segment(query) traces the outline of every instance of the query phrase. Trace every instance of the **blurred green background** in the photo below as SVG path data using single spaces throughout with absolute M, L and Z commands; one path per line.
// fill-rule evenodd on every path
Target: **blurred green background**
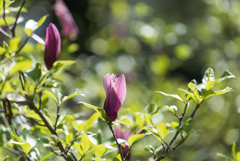
M 55 76 L 64 81 L 63 92 L 67 95 L 77 88 L 84 93 L 86 97 L 77 97 L 66 103 L 62 109 L 63 113 L 71 114 L 78 113 L 84 118 L 88 118 L 92 111 L 78 104 L 80 100 L 102 107 L 105 99 L 105 92 L 102 86 L 102 78 L 108 73 L 125 74 L 127 82 L 127 95 L 123 106 L 120 110 L 119 117 L 126 115 L 133 117 L 128 113 L 127 109 L 140 114 L 145 112 L 145 108 L 150 102 L 158 106 L 169 105 L 177 105 L 180 113 L 185 105 L 153 92 L 159 90 L 169 93 L 179 93 L 178 88 L 187 88 L 187 83 L 194 78 L 200 83 L 205 70 L 209 67 L 213 68 L 217 79 L 227 69 L 237 77 L 216 88 L 223 88 L 227 85 L 233 88 L 234 92 L 221 96 L 215 96 L 204 102 L 194 118 L 194 128 L 203 131 L 202 135 L 195 134 L 191 135 L 185 144 L 175 151 L 169 154 L 165 161 L 220 161 L 224 159 L 216 155 L 217 151 L 231 156 L 231 146 L 233 142 L 237 142 L 237 147 L 240 151 L 239 131 L 240 127 L 240 88 L 239 84 L 240 38 L 240 0 L 203 0 L 199 1 L 185 0 L 130 0 L 73 0 L 65 2 L 69 8 L 80 30 L 79 38 L 73 43 L 63 37 L 62 48 L 58 60 L 76 60 L 77 63 Z M 38 0 L 27 1 L 26 7 L 29 12 L 23 15 L 25 19 L 18 28 L 20 35 L 25 22 L 29 19 L 37 20 L 45 14 L 50 14 L 46 23 L 35 32 L 43 38 L 45 34 L 45 29 L 49 22 L 55 23 L 61 31 L 60 25 L 52 9 L 54 1 Z M 151 136 L 147 136 L 134 146 L 131 152 L 133 161 L 137 160 L 145 161 L 152 155 L 144 151 L 144 146 L 150 143 L 156 147 L 160 145 L 156 143 L 156 139 Z M 153 118 L 155 123 L 177 121 L 170 112 L 163 111 Z M 40 45 L 38 45 L 39 61 L 43 61 L 43 52 Z M 108 129 L 104 132 L 110 137 Z

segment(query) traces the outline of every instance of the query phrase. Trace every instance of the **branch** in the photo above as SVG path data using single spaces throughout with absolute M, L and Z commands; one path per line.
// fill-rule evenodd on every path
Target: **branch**
M 60 116 L 59 112 L 60 108 L 60 105 L 57 105 L 57 115 L 54 127 L 54 131 L 56 131 L 57 125 L 58 120 Z
M 182 140 L 173 147 L 171 149 L 171 146 L 177 138 L 178 136 L 181 132 L 183 128 L 182 126 L 181 128 L 183 118 L 184 118 L 188 105 L 188 102 L 185 102 L 185 105 L 184 110 L 181 116 L 179 118 L 179 116 L 175 114 L 175 115 L 179 120 L 179 130 L 177 130 L 174 136 L 170 142 L 169 145 L 166 150 L 164 150 L 161 156 L 156 159 L 156 161 L 160 161 L 160 160 L 164 159 L 169 152 L 174 150 L 179 146 L 184 143 L 189 136 L 189 135 L 188 133 L 186 137 L 184 137 L 181 135 Z M 197 104 L 193 112 L 192 113 L 189 118 L 192 119 L 193 119 L 193 116 L 194 118 L 196 112 L 200 106 L 200 104 Z
M 28 106 L 37 113 L 44 123 L 45 125 L 53 135 L 58 136 L 57 132 L 54 129 L 47 120 L 45 116 L 43 115 L 42 111 L 37 108 L 34 103 L 32 99 L 28 98 Z M 58 140 L 57 145 L 61 152 L 61 156 L 67 161 L 74 161 L 74 160 L 71 156 L 70 157 L 67 153 L 61 141 L 59 141 Z
M 109 123 L 107 122 L 108 125 L 113 135 L 115 141 L 118 146 L 119 151 L 122 161 L 125 161 L 125 159 L 124 159 L 122 150 L 121 146 L 118 142 L 115 134 L 112 128 L 111 122 Z
M 10 25 L 7 23 L 6 18 L 6 11 L 5 13 L 6 7 L 5 9 L 6 2 L 7 1 L 3 0 L 3 18 L 5 23 L 9 30 L 11 30 Z
M 16 16 L 16 18 L 14 22 L 14 23 L 11 28 L 12 36 L 13 37 L 15 37 L 15 30 L 17 23 L 19 17 L 22 9 L 24 5 L 26 2 L 26 0 L 22 0 L 22 3 L 20 7 Z

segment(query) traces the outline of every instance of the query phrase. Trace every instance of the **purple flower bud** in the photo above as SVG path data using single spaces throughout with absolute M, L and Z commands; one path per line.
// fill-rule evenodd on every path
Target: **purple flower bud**
M 118 79 L 116 75 L 112 74 L 110 76 L 109 72 L 108 74 L 106 74 L 103 80 L 103 85 L 106 92 L 106 98 L 104 104 L 104 109 L 107 116 L 107 120 L 108 118 L 110 122 L 116 120 L 118 111 L 122 105 L 125 99 L 126 93 L 126 85 L 125 76 L 122 74 Z
M 55 62 L 60 51 L 61 45 L 61 40 L 59 32 L 57 28 L 54 24 L 50 23 L 48 27 L 46 29 L 45 47 L 45 53 L 44 58 L 45 64 L 48 70 L 52 68 L 53 63 Z
M 76 40 L 78 36 L 79 32 L 79 30 L 73 18 L 71 13 L 67 7 L 63 0 L 56 0 L 56 2 L 53 8 L 55 12 L 55 14 L 60 22 L 61 25 L 63 29 L 63 33 L 64 37 L 66 37 L 72 41 Z
M 124 141 L 128 141 L 129 137 L 132 135 L 130 131 L 125 129 L 119 130 L 121 129 L 115 128 L 114 130 L 116 137 L 116 138 L 126 140 Z M 123 145 L 125 146 L 121 146 L 124 158 L 125 158 L 127 154 L 129 155 L 127 156 L 126 160 L 129 161 L 130 159 L 130 155 L 131 157 L 130 153 L 128 154 L 129 145 L 128 147 L 128 145 Z

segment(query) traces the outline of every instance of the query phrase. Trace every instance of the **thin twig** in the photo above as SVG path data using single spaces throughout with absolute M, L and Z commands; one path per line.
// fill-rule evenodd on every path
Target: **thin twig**
M 125 161 L 125 159 L 124 159 L 122 150 L 121 146 L 118 142 L 115 134 L 112 127 L 111 122 L 109 123 L 107 123 L 113 135 L 115 141 L 118 146 L 119 151 L 122 161 Z
M 35 119 L 27 117 L 25 114 L 16 114 L 22 116 L 31 121 L 40 126 L 46 127 L 44 126 L 46 125 L 38 123 Z
M 25 91 L 24 83 L 22 77 L 22 72 L 19 72 L 19 79 L 23 90 Z
M 3 0 L 3 18 L 5 23 L 9 30 L 11 30 L 10 25 L 7 23 L 6 18 L 6 10 L 5 5 L 6 7 L 6 2 L 7 1 Z
M 57 105 L 57 115 L 54 127 L 54 131 L 56 131 L 57 125 L 58 120 L 60 116 L 59 112 L 60 110 L 60 105 Z
M 21 11 L 23 7 L 26 2 L 26 0 L 22 0 L 22 3 L 19 9 L 15 19 L 14 23 L 11 28 L 12 36 L 13 37 L 15 37 L 15 27 L 16 29 L 18 19 L 20 15 Z
M 174 136 L 170 142 L 169 145 L 166 150 L 163 150 L 163 152 L 161 156 L 156 159 L 156 161 L 160 161 L 160 160 L 164 159 L 169 152 L 174 150 L 179 146 L 184 143 L 186 139 L 187 139 L 189 135 L 188 135 L 184 138 L 181 132 L 183 129 L 184 128 L 180 125 L 182 125 L 182 121 L 186 113 L 187 108 L 188 106 L 188 102 L 185 102 L 185 105 L 184 110 L 181 116 L 179 118 L 179 116 L 175 114 L 175 115 L 179 120 L 179 130 L 177 130 Z M 193 119 L 194 116 L 196 112 L 200 106 L 200 104 L 197 104 L 194 110 L 190 116 L 190 117 L 188 118 Z M 172 145 L 177 138 L 180 133 L 181 133 L 181 141 L 175 145 L 175 146 L 171 148 Z
M 23 44 L 21 46 L 16 52 L 16 54 L 20 53 L 20 52 L 22 49 L 26 44 L 30 38 L 30 36 L 28 36 L 25 40 Z
M 43 114 L 42 111 L 37 108 L 34 103 L 32 99 L 31 98 L 27 98 L 28 102 L 28 106 L 37 113 L 44 123 L 45 125 L 53 135 L 58 136 L 57 132 L 54 129 L 50 124 L 46 118 Z M 62 142 L 60 140 L 59 142 L 58 140 L 57 145 L 60 150 L 62 155 L 61 156 L 67 161 L 74 161 L 74 159 L 70 156 L 68 154 L 66 151 L 66 150 L 63 146 Z

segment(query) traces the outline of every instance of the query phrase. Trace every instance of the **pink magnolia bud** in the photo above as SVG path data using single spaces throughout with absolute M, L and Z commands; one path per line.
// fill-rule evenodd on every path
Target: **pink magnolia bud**
M 57 17 L 60 22 L 61 25 L 63 29 L 63 35 L 72 41 L 76 40 L 78 36 L 79 32 L 79 30 L 73 18 L 71 13 L 67 7 L 63 0 L 56 0 L 56 2 L 53 8 Z
M 57 28 L 54 24 L 50 23 L 48 27 L 46 29 L 45 47 L 45 53 L 44 58 L 45 64 L 48 70 L 52 68 L 54 62 L 55 62 L 60 51 L 61 45 L 61 38 L 59 32 Z
M 103 85 L 106 92 L 106 98 L 104 104 L 104 109 L 108 119 L 110 120 L 108 121 L 112 121 L 116 120 L 118 111 L 122 105 L 125 99 L 126 93 L 126 85 L 125 76 L 122 74 L 118 79 L 116 75 L 112 74 L 110 76 L 109 72 L 108 74 L 106 74 L 103 80 Z
M 114 131 L 117 139 L 122 139 L 126 141 L 128 141 L 129 137 L 132 135 L 130 131 L 130 130 L 125 129 L 121 129 L 115 128 Z M 124 158 L 127 156 L 125 155 L 128 155 L 126 159 L 126 161 L 129 161 L 131 156 L 131 155 L 130 151 L 128 154 L 129 146 L 127 145 L 123 146 L 121 146 Z

